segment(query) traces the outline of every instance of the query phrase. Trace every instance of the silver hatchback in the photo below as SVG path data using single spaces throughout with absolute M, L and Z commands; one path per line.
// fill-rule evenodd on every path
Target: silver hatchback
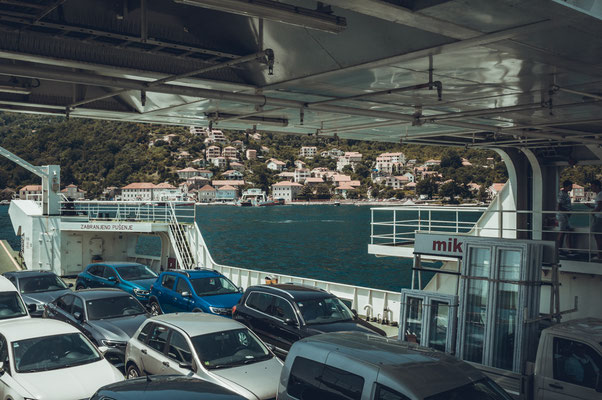
M 134 378 L 144 374 L 181 374 L 194 376 L 217 384 L 233 391 L 248 399 L 257 400 L 275 399 L 279 378 L 283 365 L 256 335 L 242 324 L 227 318 L 201 313 L 177 313 L 156 316 L 149 319 L 142 325 L 127 344 L 126 353 L 127 378 Z

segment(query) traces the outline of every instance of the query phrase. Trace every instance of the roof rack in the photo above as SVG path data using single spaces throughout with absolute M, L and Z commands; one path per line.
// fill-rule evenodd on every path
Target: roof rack
M 185 276 L 190 277 L 190 275 L 188 271 L 187 270 L 179 269 L 172 269 L 171 272 L 173 272 L 185 275 Z

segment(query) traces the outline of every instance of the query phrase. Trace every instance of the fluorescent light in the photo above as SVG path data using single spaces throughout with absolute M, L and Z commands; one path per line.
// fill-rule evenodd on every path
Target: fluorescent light
M 333 33 L 338 33 L 344 30 L 347 26 L 345 17 L 339 17 L 318 11 L 269 0 L 174 0 L 175 2 L 184 4 L 252 17 L 262 18 L 279 22 L 308 28 Z
M 31 94 L 31 90 L 27 88 L 19 87 L 21 86 L 4 85 L 0 85 L 0 92 L 7 93 L 24 94 L 29 95 L 27 94 Z

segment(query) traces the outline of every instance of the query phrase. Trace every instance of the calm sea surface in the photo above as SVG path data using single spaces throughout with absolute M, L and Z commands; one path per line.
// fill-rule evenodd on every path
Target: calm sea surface
M 226 206 L 197 206 L 197 220 L 211 252 L 217 263 L 267 271 L 396 291 L 409 285 L 411 274 L 411 260 L 391 257 L 379 258 L 367 253 L 367 246 L 370 240 L 370 207 L 345 205 L 339 207 L 317 205 L 313 206 L 238 207 Z M 7 214 L 8 206 L 0 206 L 0 239 L 7 239 L 15 249 L 19 249 L 19 241 L 15 236 Z

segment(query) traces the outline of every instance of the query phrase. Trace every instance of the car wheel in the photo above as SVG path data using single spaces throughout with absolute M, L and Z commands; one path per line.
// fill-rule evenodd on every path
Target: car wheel
M 202 309 L 196 308 L 191 311 L 193 312 L 202 313 L 203 311 Z
M 76 291 L 79 290 L 85 289 L 85 286 L 84 286 L 80 284 L 79 283 L 76 287 Z
M 157 302 L 153 300 L 153 301 L 150 302 L 150 314 L 154 316 L 162 314 L 162 312 L 160 306 Z
M 128 365 L 126 373 L 126 379 L 134 379 L 140 377 L 140 372 L 136 365 L 132 363 L 129 365 Z

